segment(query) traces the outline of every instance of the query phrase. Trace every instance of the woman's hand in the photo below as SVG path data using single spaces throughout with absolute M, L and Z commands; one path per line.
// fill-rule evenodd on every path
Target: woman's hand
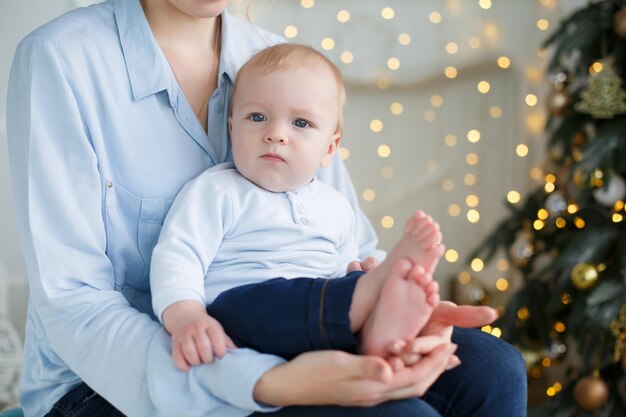
M 448 343 L 439 346 L 423 356 L 419 362 L 394 373 L 388 363 L 382 358 L 371 356 L 360 356 L 338 351 L 318 351 L 301 354 L 291 361 L 271 369 L 260 378 L 254 389 L 254 397 L 256 401 L 277 406 L 313 405 L 372 406 L 389 400 L 421 396 L 446 369 L 456 349 L 455 345 Z
M 405 364 L 409 364 L 416 363 L 425 354 L 431 351 L 437 346 L 442 344 L 451 343 L 451 338 L 453 330 L 453 326 L 466 327 L 477 327 L 486 325 L 491 323 L 498 318 L 498 314 L 493 308 L 485 306 L 460 306 L 448 301 L 441 301 L 433 311 L 428 321 L 416 339 L 408 343 L 400 342 L 396 342 L 389 347 L 390 352 L 397 356 Z M 449 365 L 450 368 L 461 363 L 456 356 L 453 356 Z

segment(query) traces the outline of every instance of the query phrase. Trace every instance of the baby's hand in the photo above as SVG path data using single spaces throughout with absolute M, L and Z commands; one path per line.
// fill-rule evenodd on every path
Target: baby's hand
M 177 368 L 183 371 L 188 371 L 191 367 L 206 363 L 212 363 L 215 357 L 220 358 L 224 356 L 228 348 L 237 348 L 230 338 L 226 335 L 222 326 L 217 320 L 207 314 L 198 302 L 193 301 L 174 304 L 167 309 L 164 316 L 166 328 L 172 337 L 172 354 L 174 362 Z
M 378 266 L 379 262 L 375 257 L 371 256 L 362 261 L 354 261 L 350 262 L 347 268 L 348 273 L 356 271 L 360 271 L 367 272 L 373 269 Z

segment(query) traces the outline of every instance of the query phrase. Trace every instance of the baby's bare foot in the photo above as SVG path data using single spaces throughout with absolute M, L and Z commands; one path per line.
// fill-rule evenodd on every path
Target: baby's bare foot
M 432 217 L 419 210 L 406 222 L 403 235 L 400 240 L 389 254 L 390 261 L 394 263 L 397 259 L 407 258 L 415 265 L 421 265 L 424 269 L 425 273 L 432 275 L 445 248 L 441 245 L 442 235 L 438 223 L 434 221 Z
M 431 313 L 439 300 L 438 285 L 432 280 L 432 276 L 426 273 L 421 265 L 414 265 L 407 259 L 401 259 L 394 264 L 381 290 L 377 303 L 361 329 L 361 349 L 363 353 L 386 357 L 391 356 L 388 347 L 395 341 L 410 341 L 414 339 L 425 325 Z

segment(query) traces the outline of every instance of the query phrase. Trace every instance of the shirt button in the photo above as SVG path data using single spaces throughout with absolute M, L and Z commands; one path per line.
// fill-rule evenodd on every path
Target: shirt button
M 107 187 L 107 188 L 111 189 L 113 187 L 113 183 L 111 181 L 107 181 L 106 185 Z
M 216 107 L 217 112 L 220 113 L 223 111 L 223 106 L 222 104 L 218 104 Z
M 309 220 L 305 217 L 300 217 L 300 219 L 299 219 L 301 223 L 302 224 L 304 225 L 308 225 L 309 224 Z
M 299 213 L 303 213 L 304 212 L 304 208 L 302 204 L 298 202 L 297 204 L 296 202 L 296 208 Z
M 298 190 L 292 190 L 291 192 L 296 195 L 298 195 Z

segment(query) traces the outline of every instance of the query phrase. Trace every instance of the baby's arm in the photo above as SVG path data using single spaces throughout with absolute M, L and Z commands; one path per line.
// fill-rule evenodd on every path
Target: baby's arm
M 163 322 L 166 330 L 172 337 L 172 354 L 174 362 L 177 368 L 183 371 L 188 371 L 191 367 L 206 363 L 212 363 L 215 357 L 221 358 L 225 355 L 227 348 L 237 348 L 232 341 L 225 333 L 220 323 L 212 317 L 208 315 L 203 305 L 193 300 L 178 301 L 170 306 L 163 312 Z

